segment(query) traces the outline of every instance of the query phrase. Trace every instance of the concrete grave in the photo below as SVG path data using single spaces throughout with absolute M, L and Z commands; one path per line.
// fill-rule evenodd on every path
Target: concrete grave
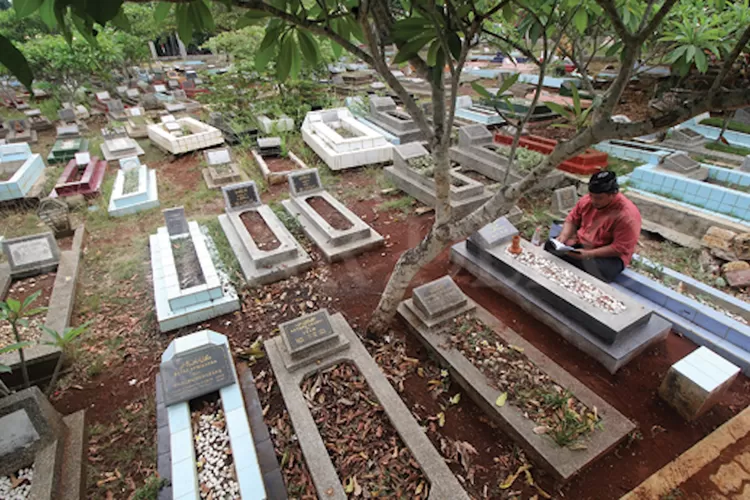
M 414 142 L 394 147 L 394 165 L 385 169 L 386 178 L 392 182 L 401 190 L 428 206 L 434 207 L 436 202 L 436 189 L 435 182 L 432 177 L 434 168 L 432 157 L 428 151 L 419 143 Z M 452 210 L 452 217 L 457 220 L 467 215 L 491 198 L 493 193 L 486 188 L 483 184 L 453 169 L 450 173 L 451 182 L 450 191 L 450 203 Z
M 58 116 L 61 122 L 64 124 L 76 123 L 77 117 L 74 109 L 70 108 L 64 108 L 58 111 Z
M 281 145 L 282 145 L 280 137 L 265 137 L 257 139 L 258 152 L 262 157 L 273 156 L 279 156 L 282 154 Z
M 613 373 L 653 344 L 664 339 L 671 328 L 671 324 L 655 314 L 653 310 L 606 283 L 602 282 L 549 253 L 522 240 L 521 245 L 522 253 L 515 257 L 507 251 L 509 244 L 507 239 L 500 239 L 497 246 L 481 249 L 472 239 L 452 246 L 451 260 L 470 272 L 486 284 L 511 300 L 557 332 L 577 347 L 593 357 Z M 538 264 L 545 268 L 547 272 L 540 272 Z M 569 290 L 585 290 L 584 294 Z
M 740 171 L 745 172 L 750 172 L 750 155 L 747 155 L 743 160 L 742 164 L 740 168 Z
M 150 236 L 150 247 L 157 320 L 161 331 L 165 332 L 236 311 L 240 307 L 237 293 L 222 268 L 214 243 L 196 222 L 189 222 L 185 228 L 184 214 L 178 210 L 165 212 L 166 225 L 158 228 L 157 233 Z
M 270 184 L 277 184 L 286 182 L 288 177 L 291 173 L 308 169 L 307 165 L 291 151 L 288 152 L 286 157 L 281 157 L 279 153 L 275 158 L 267 151 L 270 149 L 277 149 L 277 147 L 266 147 L 264 152 L 260 148 L 264 140 L 270 140 L 278 138 L 270 138 L 268 139 L 258 139 L 259 150 L 251 150 L 252 155 L 266 181 Z
M 425 139 L 424 135 L 416 123 L 409 114 L 398 108 L 392 98 L 386 97 L 370 96 L 370 109 L 367 119 L 391 134 L 399 138 L 400 144 L 403 144 L 414 141 L 419 141 Z
M 70 161 L 60 176 L 50 196 L 52 198 L 79 195 L 86 197 L 94 197 L 99 195 L 107 167 L 107 162 L 95 157 L 91 159 L 87 152 L 85 153 L 77 153 L 74 158 Z
M 42 221 L 51 229 L 55 238 L 64 238 L 74 235 L 70 219 L 70 209 L 66 203 L 54 198 L 46 198 L 40 202 L 39 208 L 37 210 L 37 214 Z M 0 296 L 5 294 L 0 286 Z
M 435 354 L 441 365 L 449 369 L 454 379 L 484 412 L 527 452 L 532 460 L 551 472 L 556 480 L 567 481 L 617 445 L 635 428 L 634 424 L 532 345 L 466 296 L 449 277 L 445 276 L 415 289 L 413 297 L 398 305 L 398 313 L 431 353 Z M 557 385 L 566 390 L 590 409 L 596 408 L 602 425 L 580 439 L 580 447 L 561 447 L 549 436 L 535 432 L 536 423 L 525 414 L 524 410 L 510 400 L 501 406 L 496 403 L 505 388 L 500 387 L 459 350 L 452 346 L 451 335 L 461 336 L 461 325 L 457 323 L 462 316 L 480 321 L 494 333 L 498 340 L 517 349 L 532 364 Z M 438 310 L 426 315 L 421 306 L 417 290 L 432 290 L 437 296 L 448 295 L 449 300 L 437 299 L 443 302 L 442 314 Z
M 501 125 L 505 124 L 505 120 L 494 108 L 473 102 L 471 96 L 458 96 L 456 102 L 455 117 L 460 119 L 485 125 Z
M 689 149 L 703 146 L 707 141 L 705 137 L 692 129 L 688 128 L 672 128 L 670 138 L 662 142 L 663 146 L 672 147 L 676 149 Z
M 741 108 L 736 110 L 733 117 L 733 120 L 742 123 L 750 125 L 750 108 Z
M 57 139 L 59 140 L 75 138 L 80 138 L 81 134 L 80 127 L 76 124 L 67 125 L 61 126 L 56 128 L 57 135 Z
M 128 118 L 123 104 L 120 99 L 111 99 L 106 101 L 107 113 L 110 120 L 117 121 L 124 121 Z
M 462 169 L 475 171 L 492 180 L 512 184 L 521 180 L 526 173 L 520 170 L 514 165 L 510 172 L 506 174 L 509 162 L 505 154 L 509 154 L 509 147 L 495 143 L 493 135 L 484 125 L 468 125 L 459 129 L 459 144 L 450 148 L 449 155 L 451 160 L 460 164 Z M 555 170 L 542 179 L 538 185 L 538 189 L 553 189 L 562 182 L 564 175 L 563 171 Z
M 53 124 L 46 116 L 42 115 L 40 109 L 32 109 L 24 112 L 29 122 L 32 129 L 36 131 L 40 131 L 47 130 L 53 128 Z
M 26 120 L 10 120 L 7 122 L 9 131 L 6 137 L 6 142 L 9 144 L 20 143 L 35 144 L 38 140 L 38 135 L 36 131 L 32 129 L 28 121 Z
M 305 271 L 312 267 L 312 260 L 269 206 L 262 204 L 255 182 L 251 181 L 222 187 L 226 213 L 219 216 L 219 221 L 248 283 L 254 285 L 259 285 L 274 282 Z M 249 226 L 260 232 L 256 236 L 264 239 L 256 241 L 250 231 Z
M 551 211 L 553 215 L 564 219 L 570 211 L 574 208 L 578 201 L 578 195 L 576 186 L 575 185 L 557 189 L 553 193 L 552 198 Z
M 226 118 L 222 113 L 215 112 L 210 113 L 209 124 L 215 127 L 221 131 L 227 143 L 234 146 L 239 144 L 244 140 L 253 141 L 257 139 L 258 133 L 258 128 L 250 126 L 246 128 L 238 128 L 238 126 Z
M 171 239 L 172 238 L 181 237 L 189 235 L 190 229 L 185 213 L 184 207 L 175 207 L 177 208 L 166 209 L 162 212 L 164 217 L 167 231 Z
M 59 138 L 54 144 L 47 158 L 48 164 L 53 164 L 66 163 L 74 159 L 76 154 L 79 153 L 88 151 L 89 143 L 88 139 L 79 137 L 72 138 Z
M 120 137 L 112 139 L 106 140 L 101 146 L 102 153 L 106 161 L 115 161 L 145 154 L 144 150 L 137 141 L 129 137 Z
M 156 383 L 158 405 L 157 412 L 166 416 L 166 422 L 158 426 L 158 464 L 160 476 L 172 478 L 170 499 L 199 499 L 201 490 L 199 481 L 190 406 L 191 400 L 218 392 L 225 419 L 240 498 L 263 500 L 270 498 L 267 493 L 260 462 L 241 389 L 226 336 L 210 330 L 203 330 L 173 340 L 162 355 L 160 368 Z
M 32 154 L 29 144 L 5 144 L 0 146 L 0 202 L 16 200 L 33 196 L 43 191 L 45 165 L 40 154 Z
M 682 415 L 686 420 L 693 421 L 708 411 L 725 395 L 732 383 L 740 372 L 740 368 L 731 363 L 703 345 L 671 366 L 659 389 L 659 395 Z
M 282 114 L 281 116 L 270 118 L 264 114 L 257 117 L 259 128 L 263 133 L 268 135 L 283 132 L 294 131 L 294 122 L 292 118 Z
M 382 236 L 375 231 L 339 201 L 323 189 L 317 169 L 312 169 L 288 174 L 291 198 L 281 202 L 288 213 L 298 219 L 305 233 L 319 248 L 328 262 L 332 262 L 344 259 L 382 245 L 384 241 Z M 314 206 L 327 212 L 328 218 L 324 217 Z
M 391 162 L 393 145 L 380 133 L 354 117 L 347 108 L 337 108 L 328 110 L 312 111 L 307 114 L 301 128 L 303 139 L 332 170 L 339 170 L 366 165 Z
M 246 180 L 247 176 L 240 169 L 237 163 L 233 160 L 230 149 L 227 147 L 205 150 L 203 154 L 207 167 L 202 170 L 202 174 L 207 185 L 212 189 L 219 188 L 226 185 L 232 184 Z
M 145 109 L 142 107 L 132 107 L 127 110 L 128 117 L 125 123 L 125 128 L 128 136 L 134 139 L 139 138 L 144 138 L 148 137 L 148 126 L 154 123 L 152 121 L 145 113 Z
M 52 233 L 42 233 L 40 234 L 2 240 L 2 248 L 10 267 L 10 274 L 12 278 L 17 279 L 52 272 L 57 269 L 60 259 L 60 250 Z
M 340 500 L 348 498 L 342 486 L 345 478 L 339 476 L 326 448 L 301 389 L 302 381 L 319 370 L 339 363 L 348 362 L 356 366 L 381 405 L 387 417 L 413 455 L 430 484 L 430 498 L 441 498 L 455 500 L 468 500 L 468 496 L 458 481 L 420 427 L 405 404 L 378 367 L 357 336 L 340 313 L 330 316 L 327 311 L 322 310 L 279 325 L 281 335 L 266 341 L 265 347 L 306 462 L 319 497 Z M 326 341 L 303 351 L 297 351 L 298 357 L 293 358 L 287 346 L 291 344 L 315 342 L 322 338 Z
M 120 167 L 115 180 L 107 212 L 112 216 L 117 217 L 132 214 L 159 206 L 156 173 L 154 169 L 148 169 L 147 165 L 141 164 L 137 157 L 120 160 Z
M 687 153 L 681 152 L 675 152 L 664 158 L 658 168 L 676 173 L 695 180 L 703 181 L 708 178 L 709 172 L 707 168 L 702 167 L 700 163 L 692 159 Z
M 468 249 L 476 251 L 490 249 L 511 241 L 512 237 L 520 233 L 507 217 L 501 217 L 482 227 L 468 238 L 467 243 Z
M 0 399 L 0 476 L 7 476 L 27 467 L 34 469 L 27 498 L 38 500 L 54 500 L 59 499 L 84 500 L 85 494 L 87 449 L 88 445 L 85 429 L 85 414 L 83 410 L 64 417 L 57 412 L 37 387 L 31 387 Z
M 219 130 L 196 119 L 187 117 L 177 119 L 172 122 L 148 125 L 148 138 L 156 145 L 167 152 L 175 155 L 208 148 L 222 144 L 225 140 Z

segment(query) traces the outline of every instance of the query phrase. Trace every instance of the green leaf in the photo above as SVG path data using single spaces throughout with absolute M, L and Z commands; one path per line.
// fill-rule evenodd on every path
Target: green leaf
M 301 64 L 300 50 L 292 50 L 291 54 L 292 54 L 290 69 L 290 77 L 293 81 L 297 78 Z M 292 41 L 293 45 L 295 43 Z
M 43 0 L 14 0 L 12 3 L 18 17 L 21 18 L 27 17 L 40 8 L 42 4 Z
M 622 47 L 622 42 L 617 42 L 610 46 L 605 55 L 608 57 L 612 57 L 620 51 Z
M 571 114 L 570 109 L 559 104 L 554 102 L 549 101 L 543 103 L 554 112 L 564 117 L 570 118 Z
M 508 395 L 507 392 L 503 392 L 497 397 L 496 402 L 495 401 L 496 406 L 500 407 L 504 406 L 507 400 Z
M 686 54 L 686 59 L 689 63 L 690 62 L 695 58 L 696 51 L 696 47 L 693 45 L 691 45 L 687 47 Z
M 341 57 L 343 50 L 343 49 L 338 43 L 331 41 L 331 46 L 332 52 L 334 56 L 337 60 Z
M 419 51 L 428 43 L 435 38 L 435 33 L 428 33 L 411 40 L 402 46 L 396 55 L 393 61 L 393 64 L 399 64 L 407 61 L 411 58 L 418 54 Z
M 170 2 L 161 2 L 157 4 L 154 13 L 154 19 L 157 25 L 162 24 L 172 10 L 173 4 Z
M 39 15 L 42 20 L 50 29 L 54 29 L 57 25 L 57 18 L 55 10 L 55 0 L 44 0 L 39 10 Z
M 263 72 L 267 66 L 269 62 L 276 52 L 276 47 L 272 45 L 264 50 L 258 50 L 255 55 L 255 69 L 259 72 Z
M 313 66 L 318 64 L 319 58 L 318 46 L 316 41 L 308 32 L 301 30 L 297 30 L 297 38 L 302 53 L 306 60 Z
M 199 17 L 203 21 L 200 25 L 204 31 L 213 32 L 216 28 L 212 13 L 206 4 L 204 0 L 198 0 L 193 3 L 194 11 L 195 15 Z
M 578 91 L 577 87 L 575 85 L 571 85 L 571 91 L 574 108 L 575 113 L 576 117 L 581 115 L 581 102 Z
M 281 48 L 276 66 L 276 76 L 281 81 L 285 81 L 289 75 L 291 69 L 294 46 L 291 36 L 285 36 L 281 43 Z
M 510 76 L 505 77 L 502 82 L 496 94 L 499 97 L 503 95 L 510 87 L 516 83 L 520 76 L 520 73 L 515 73 Z
M 432 67 L 434 67 L 436 63 L 437 59 L 437 53 L 441 46 L 440 41 L 436 39 L 431 44 L 428 50 L 427 60 L 427 64 Z
M 477 82 L 472 82 L 471 85 L 474 91 L 476 91 L 480 96 L 485 98 L 486 99 L 490 100 L 494 97 L 493 96 L 486 88 Z
M 113 25 L 121 30 L 126 32 L 130 32 L 132 27 L 130 21 L 124 11 L 125 10 L 121 10 L 111 21 Z
M 573 23 L 577 30 L 582 34 L 584 33 L 588 25 L 588 15 L 586 11 L 581 7 L 576 12 L 573 18 Z
M 695 55 L 695 63 L 697 68 L 701 73 L 705 73 L 708 68 L 708 63 L 707 58 L 705 54 L 702 50 L 698 50 Z
M 73 23 L 78 31 L 86 40 L 90 45 L 98 46 L 98 42 L 93 32 L 93 24 L 90 24 L 77 15 L 73 14 L 71 16 Z
M 178 35 L 183 44 L 188 45 L 192 39 L 193 27 L 191 18 L 189 12 L 189 5 L 185 4 L 181 4 L 176 7 L 176 15 Z
M 11 298 L 6 299 L 6 303 L 11 311 L 15 313 L 19 313 L 21 310 L 21 304 L 18 300 Z
M 460 392 L 451 397 L 450 400 L 449 400 L 452 405 L 455 405 L 459 403 L 461 396 Z
M 25 348 L 31 345 L 31 342 L 23 342 L 11 344 L 0 348 L 0 355 L 3 354 L 17 350 Z
M 88 2 L 86 5 L 86 10 L 89 15 L 94 18 L 95 21 L 102 25 L 104 25 L 115 17 L 120 10 L 124 0 L 108 0 L 104 1 L 100 0 L 98 1 Z
M 441 428 L 444 427 L 445 423 L 445 416 L 444 412 L 440 412 L 437 416 L 438 420 L 438 423 Z
M 254 10 L 248 10 L 238 21 L 236 27 L 237 29 L 241 29 L 248 26 L 258 23 L 264 19 L 271 16 L 269 12 Z
M 449 33 L 447 37 L 447 41 L 450 52 L 454 59 L 458 60 L 460 57 L 462 45 L 461 39 L 459 37 L 456 33 Z
M 264 51 L 275 44 L 279 42 L 279 37 L 282 27 L 282 26 L 271 27 L 269 26 L 266 30 L 265 35 L 259 47 L 258 51 Z
M 391 30 L 394 41 L 401 42 L 405 42 L 411 39 L 424 34 L 432 28 L 431 24 L 424 18 L 412 16 L 408 18 L 402 19 L 396 22 Z

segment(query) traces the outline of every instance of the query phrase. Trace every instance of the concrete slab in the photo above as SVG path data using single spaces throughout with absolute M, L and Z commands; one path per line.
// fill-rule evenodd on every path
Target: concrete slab
M 613 374 L 623 366 L 653 345 L 665 339 L 671 328 L 671 323 L 654 314 L 650 315 L 645 323 L 609 344 L 590 330 L 590 324 L 576 319 L 541 298 L 516 279 L 510 279 L 492 266 L 489 262 L 466 249 L 466 242 L 460 242 L 451 248 L 451 261 L 463 267 L 490 287 L 513 301 L 537 319 L 547 325 L 581 350 L 593 357 Z
M 326 367 L 343 362 L 351 362 L 356 366 L 383 407 L 387 416 L 403 441 L 412 453 L 431 485 L 430 499 L 462 500 L 470 498 L 427 437 L 406 406 L 348 324 L 340 312 L 330 317 L 334 330 L 349 344 L 344 350 L 331 353 L 321 360 L 312 359 L 314 364 L 291 372 L 286 368 L 282 354 L 286 348 L 280 336 L 266 341 L 264 345 L 273 369 L 319 497 L 329 499 L 343 500 L 348 498 L 342 486 L 344 478 L 339 477 L 318 430 L 300 387 L 302 381 L 308 376 Z
M 490 380 L 459 351 L 446 346 L 450 330 L 446 328 L 427 328 L 417 315 L 417 309 L 411 298 L 399 304 L 398 311 L 410 328 L 432 353 L 436 354 L 442 365 L 449 368 L 455 381 L 466 391 L 483 411 L 528 452 L 532 459 L 550 471 L 556 479 L 564 482 L 569 480 L 622 441 L 636 426 L 614 408 L 549 358 L 481 307 L 475 304 L 475 316 L 492 329 L 506 343 L 523 349 L 523 354 L 556 383 L 573 394 L 589 408 L 596 408 L 602 420 L 602 427 L 579 441 L 586 448 L 575 450 L 558 446 L 549 436 L 536 434 L 533 429 L 538 425 L 523 415 L 522 410 L 512 404 L 497 406 L 496 401 L 502 392 L 493 387 Z

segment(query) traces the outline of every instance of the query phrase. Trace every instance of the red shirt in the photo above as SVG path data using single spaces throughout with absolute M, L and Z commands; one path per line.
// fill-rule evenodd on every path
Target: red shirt
M 617 251 L 625 266 L 629 265 L 640 234 L 642 221 L 640 212 L 636 206 L 622 194 L 618 193 L 610 205 L 600 211 L 592 205 L 589 195 L 582 197 L 566 218 L 566 222 L 570 222 L 577 226 L 576 242 L 581 244 L 586 248 L 599 248 L 610 244 Z

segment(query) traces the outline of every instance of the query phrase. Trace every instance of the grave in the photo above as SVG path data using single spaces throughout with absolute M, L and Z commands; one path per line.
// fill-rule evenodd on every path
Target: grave
M 227 143 L 232 146 L 237 145 L 245 140 L 249 140 L 251 142 L 255 141 L 258 135 L 258 130 L 256 127 L 248 126 L 244 128 L 240 128 L 230 120 L 227 120 L 223 114 L 218 112 L 212 112 L 210 115 L 209 124 L 215 127 L 221 131 Z
M 484 239 L 473 236 L 466 241 L 452 246 L 451 261 L 461 266 L 487 285 L 514 302 L 577 347 L 591 356 L 613 373 L 651 346 L 665 338 L 669 332 L 671 324 L 655 314 L 652 310 L 611 285 L 600 281 L 559 258 L 523 240 L 520 243 L 521 253 L 515 256 L 507 251 L 512 234 L 506 227 L 500 238 Z M 487 235 L 492 233 L 491 228 L 486 230 Z
M 59 199 L 51 198 L 45 198 L 40 204 L 37 210 L 37 214 L 42 221 L 51 229 L 55 238 L 65 238 L 74 235 L 71 223 L 68 205 Z
M 705 137 L 692 129 L 688 128 L 673 128 L 671 131 L 671 136 L 666 140 L 662 141 L 662 145 L 679 150 L 686 149 L 700 148 L 705 145 L 707 141 Z
M 294 172 L 308 169 L 307 165 L 290 150 L 285 157 L 281 155 L 279 138 L 262 138 L 258 140 L 258 150 L 252 149 L 251 153 L 261 172 L 266 181 L 271 185 L 286 182 L 289 174 Z M 270 143 L 266 141 L 274 141 L 276 142 Z
M 84 153 L 77 153 L 74 158 L 70 161 L 59 178 L 50 196 L 52 198 L 79 195 L 89 198 L 99 196 L 101 187 L 107 168 L 107 162 L 96 157 L 90 157 L 89 152 Z
M 294 123 L 293 119 L 282 113 L 281 115 L 270 118 L 264 114 L 257 117 L 259 128 L 264 134 L 268 135 L 277 134 L 281 132 L 289 132 L 294 130 Z
M 517 158 L 510 173 L 507 173 L 509 146 L 499 145 L 494 142 L 492 133 L 483 125 L 467 125 L 459 130 L 459 144 L 450 148 L 449 155 L 451 160 L 460 164 L 462 169 L 478 172 L 484 176 L 499 182 L 504 182 L 509 185 L 518 182 L 527 174 L 529 170 L 522 170 Z M 556 170 L 551 172 L 537 184 L 537 189 L 553 189 L 562 182 L 564 175 L 562 171 Z
M 695 420 L 711 409 L 727 392 L 739 373 L 739 368 L 704 346 L 697 349 L 671 366 L 659 389 L 659 395 L 689 422 Z
M 149 110 L 151 111 L 160 109 L 161 107 L 160 101 L 156 95 L 152 93 L 148 93 L 143 95 L 141 99 L 141 105 L 145 110 Z
M 81 134 L 79 126 L 75 124 L 61 126 L 56 128 L 57 136 L 57 140 L 63 140 L 81 138 Z
M 428 206 L 434 207 L 436 202 L 436 188 L 433 176 L 434 163 L 431 155 L 421 144 L 417 142 L 394 146 L 394 165 L 385 168 L 385 176 L 401 190 Z M 449 172 L 451 180 L 450 193 L 450 203 L 452 210 L 452 219 L 458 219 L 463 218 L 490 199 L 494 195 L 483 184 L 453 169 Z
M 665 170 L 676 173 L 682 176 L 700 181 L 705 181 L 708 177 L 708 168 L 702 167 L 700 163 L 694 160 L 686 152 L 675 152 L 663 158 L 659 168 Z
M 675 152 L 675 150 L 659 146 L 654 146 L 643 143 L 633 141 L 607 140 L 594 145 L 594 149 L 605 152 L 614 157 L 627 160 L 651 164 L 657 164 L 661 162 L 663 158 Z
M 551 212 L 553 216 L 565 219 L 570 211 L 574 208 L 578 201 L 578 195 L 576 186 L 573 185 L 557 189 L 553 192 L 552 197 Z
M 52 148 L 47 158 L 47 163 L 51 165 L 54 164 L 65 163 L 75 158 L 76 154 L 86 152 L 88 151 L 89 141 L 85 138 L 77 137 L 67 138 L 58 138 Z
M 397 108 L 395 103 L 392 98 L 386 97 L 370 96 L 370 109 L 367 119 L 398 138 L 401 144 L 416 141 L 424 140 L 425 136 L 409 114 L 402 110 Z
M 203 106 L 199 103 L 191 98 L 198 93 L 203 93 L 201 92 L 193 92 L 189 94 L 184 90 L 179 89 L 173 91 L 172 94 L 176 101 L 176 104 L 182 105 L 185 111 L 189 113 L 194 113 L 200 111 Z
M 532 345 L 465 295 L 448 275 L 415 288 L 411 298 L 401 302 L 398 307 L 398 313 L 429 351 L 435 354 L 441 365 L 449 369 L 454 379 L 483 411 L 528 453 L 531 459 L 551 472 L 556 480 L 566 482 L 624 440 L 635 427 L 633 423 Z M 541 381 L 546 377 L 555 388 L 560 387 L 589 411 L 579 413 L 583 418 L 595 408 L 599 426 L 573 440 L 570 446 L 560 445 L 552 438 L 553 428 L 543 435 L 534 431 L 544 422 L 535 421 L 521 401 L 514 400 L 514 388 L 507 382 L 503 385 L 503 367 L 494 371 L 494 366 L 506 366 L 534 373 L 533 378 Z M 488 231 L 481 239 L 486 242 L 497 239 L 498 231 Z M 468 354 L 464 347 L 471 344 L 469 339 L 476 339 L 476 351 Z M 483 325 L 484 332 L 471 332 L 476 325 Z M 501 232 L 507 227 L 515 229 L 508 224 L 496 228 Z M 504 395 L 506 402 L 501 405 L 496 402 Z M 502 365 L 511 358 L 512 365 Z M 491 337 L 480 337 L 488 331 Z M 538 382 L 539 392 L 545 388 Z M 504 358 L 503 352 L 513 353 Z M 471 338 L 472 333 L 480 335 Z
M 455 117 L 461 119 L 466 120 L 484 125 L 504 125 L 507 121 L 492 107 L 474 103 L 471 96 L 458 96 L 456 100 Z
M 383 163 L 392 161 L 392 144 L 388 142 L 384 136 L 355 118 L 349 110 L 344 108 L 308 112 L 301 128 L 303 139 L 332 170 L 339 170 L 366 165 Z
M 102 154 L 107 162 L 119 160 L 145 154 L 144 150 L 136 140 L 126 136 L 105 140 L 101 147 Z
M 2 240 L 2 249 L 7 259 L 11 278 L 18 279 L 53 272 L 57 269 L 60 259 L 60 251 L 52 232 L 38 234 Z
M 148 137 L 148 132 L 147 127 L 153 123 L 146 115 L 143 107 L 133 107 L 126 110 L 128 115 L 127 121 L 125 123 L 125 128 L 128 136 L 134 139 Z
M 20 143 L 35 144 L 38 140 L 38 135 L 36 131 L 32 129 L 27 120 L 8 120 L 8 126 L 9 132 L 5 139 L 8 144 Z
M 219 222 L 241 267 L 246 281 L 252 285 L 260 285 L 274 282 L 305 271 L 312 267 L 312 260 L 269 206 L 262 203 L 254 182 L 250 181 L 222 187 L 226 213 L 219 216 Z
M 335 262 L 383 245 L 384 238 L 323 188 L 317 169 L 310 169 L 288 174 L 291 199 L 281 201 L 287 212 L 298 220 L 308 238 L 316 244 L 328 262 Z
M 54 500 L 58 499 L 83 500 L 86 496 L 86 466 L 88 446 L 85 429 L 85 411 L 81 410 L 67 416 L 60 415 L 37 387 L 31 387 L 0 399 L 0 477 L 5 478 L 23 469 L 28 469 L 27 481 L 19 481 L 10 495 L 17 493 L 21 496 L 9 496 L 4 498 L 27 498 L 37 500 Z
M 29 144 L 7 144 L 0 146 L 0 201 L 7 201 L 16 200 L 37 195 L 43 190 L 45 165 L 40 154 L 32 154 Z
M 230 149 L 226 147 L 204 151 L 203 154 L 207 167 L 201 170 L 206 183 L 210 189 L 219 188 L 226 185 L 232 184 L 246 180 L 246 174 L 240 170 L 238 164 L 233 160 Z
M 341 313 L 330 315 L 324 309 L 279 325 L 280 335 L 266 341 L 264 345 L 266 351 L 318 495 L 322 498 L 344 499 L 348 497 L 343 488 L 345 478 L 339 476 L 301 389 L 304 380 L 319 370 L 336 364 L 351 363 L 361 373 L 375 397 L 383 408 L 384 414 L 411 453 L 429 482 L 431 498 L 442 498 L 454 500 L 468 500 L 468 496 L 401 399 L 381 371 Z
M 110 120 L 117 121 L 124 121 L 128 118 L 123 104 L 120 99 L 111 99 L 106 102 L 107 113 Z
M 71 124 L 75 124 L 77 121 L 77 117 L 74 109 L 66 107 L 58 111 L 58 116 L 63 125 Z
M 108 209 L 110 215 L 116 217 L 127 215 L 151 209 L 159 206 L 156 176 L 155 170 L 149 169 L 146 164 L 141 164 L 137 157 L 120 160 L 120 168 L 115 179 Z
M 38 131 L 42 131 L 47 130 L 53 128 L 53 124 L 47 117 L 43 115 L 39 109 L 32 109 L 24 112 L 25 115 L 30 124 L 32 130 Z
M 0 118 L 0 140 L 4 141 L 7 136 L 9 132 L 9 130 L 7 126 L 4 121 Z
M 237 294 L 222 267 L 217 251 L 212 240 L 200 227 L 197 222 L 188 222 L 184 215 L 184 209 L 180 207 L 163 211 L 166 225 L 158 228 L 157 233 L 150 236 L 150 246 L 157 319 L 160 331 L 165 332 L 220 316 L 238 310 L 240 306 Z
M 171 154 L 176 155 L 204 149 L 223 144 L 224 140 L 221 132 L 215 128 L 190 117 L 184 117 L 165 123 L 148 125 L 148 137 L 155 145 Z
M 741 108 L 736 110 L 732 120 L 745 124 L 750 125 L 750 108 Z
M 139 102 L 140 98 L 140 91 L 136 88 L 130 88 L 126 90 L 124 97 L 122 97 L 128 105 L 133 106 L 137 106 Z
M 587 149 L 586 151 L 576 156 L 562 162 L 558 167 L 561 170 L 576 174 L 589 176 L 601 170 L 605 170 L 608 165 L 608 154 L 591 149 Z M 519 138 L 518 146 L 525 148 L 547 155 L 551 154 L 557 145 L 558 141 L 556 140 L 534 135 L 524 135 Z M 513 137 L 497 131 L 494 136 L 494 141 L 501 144 L 511 145 L 513 141 Z
M 750 172 L 750 155 L 747 155 L 743 160 L 743 162 L 740 168 L 740 171 L 745 172 Z
M 159 477 L 171 479 L 171 486 L 162 489 L 159 498 L 199 499 L 206 492 L 213 495 L 221 487 L 228 490 L 232 484 L 237 498 L 266 500 L 272 481 L 269 476 L 278 477 L 278 465 L 273 454 L 267 454 L 268 442 L 264 448 L 256 447 L 253 429 L 250 424 L 243 395 L 226 336 L 210 330 L 203 330 L 173 340 L 162 355 L 159 373 L 156 377 L 158 462 Z M 197 444 L 195 433 L 206 438 L 199 425 L 194 427 L 191 422 L 196 413 L 191 410 L 190 403 L 217 397 L 226 427 L 221 429 L 226 433 L 219 448 L 218 434 L 211 435 L 208 451 Z M 199 455 L 222 455 L 233 458 L 227 476 L 232 479 L 222 479 L 220 471 L 224 464 L 208 459 L 201 468 L 196 467 Z M 224 484 L 218 485 L 212 484 L 214 479 Z M 211 417 L 221 417 L 217 410 Z

